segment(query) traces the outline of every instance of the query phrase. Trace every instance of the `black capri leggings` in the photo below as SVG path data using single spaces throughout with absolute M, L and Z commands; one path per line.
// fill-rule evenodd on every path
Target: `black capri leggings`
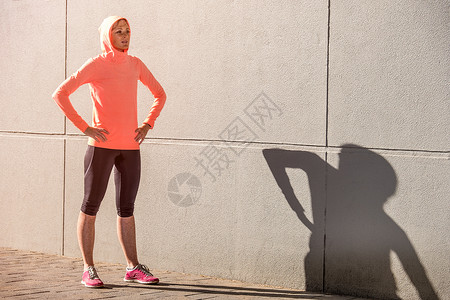
M 114 173 L 116 192 L 116 202 L 117 214 L 121 217 L 128 217 L 133 216 L 135 200 L 139 186 L 141 169 L 140 150 L 118 150 L 101 148 L 89 146 L 85 154 L 84 167 L 85 171 L 84 182 L 84 197 L 81 209 L 85 214 L 95 216 L 98 211 L 105 194 L 112 168 L 114 167 Z

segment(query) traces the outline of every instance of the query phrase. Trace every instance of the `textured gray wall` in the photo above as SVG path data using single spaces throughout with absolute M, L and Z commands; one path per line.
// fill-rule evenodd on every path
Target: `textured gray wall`
M 53 90 L 85 61 L 101 51 L 97 29 L 104 17 L 115 14 L 129 18 L 132 31 L 130 54 L 140 57 L 164 87 L 168 96 L 166 107 L 142 147 L 143 171 L 136 212 L 140 258 L 151 267 L 291 287 L 371 297 L 413 299 L 450 299 L 449 224 L 450 138 L 449 64 L 450 14 L 448 1 L 275 0 L 233 1 L 84 1 L 4 1 L 0 2 L 4 54 L 0 62 L 0 110 L 1 178 L 0 245 L 80 257 L 74 230 L 83 192 L 83 159 L 87 140 L 64 117 L 51 98 Z M 95 258 L 101 261 L 123 262 L 123 257 L 115 232 L 114 190 L 112 181 L 98 216 Z M 72 95 L 73 105 L 89 121 L 91 105 L 86 85 Z M 140 119 L 144 118 L 153 98 L 141 85 L 139 92 Z

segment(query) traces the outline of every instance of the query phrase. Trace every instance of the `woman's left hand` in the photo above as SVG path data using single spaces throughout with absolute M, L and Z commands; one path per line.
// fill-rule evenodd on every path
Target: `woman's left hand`
M 137 134 L 135 138 L 135 142 L 136 141 L 140 144 L 143 142 L 149 130 L 150 129 L 151 129 L 150 125 L 146 124 L 143 124 L 134 131 L 137 133 Z

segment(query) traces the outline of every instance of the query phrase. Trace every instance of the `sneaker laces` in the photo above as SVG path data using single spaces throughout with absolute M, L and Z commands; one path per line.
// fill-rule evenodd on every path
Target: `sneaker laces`
M 153 275 L 150 271 L 148 267 L 145 265 L 139 264 L 136 269 L 140 270 L 142 272 L 146 275 L 149 276 L 153 276 Z
M 95 268 L 91 266 L 89 266 L 87 271 L 88 271 L 90 279 L 92 280 L 95 279 L 99 279 L 99 277 Z

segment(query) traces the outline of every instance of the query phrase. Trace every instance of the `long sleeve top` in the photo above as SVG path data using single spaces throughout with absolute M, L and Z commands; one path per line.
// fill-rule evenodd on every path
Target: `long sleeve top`
M 134 140 L 138 126 L 137 113 L 137 94 L 138 80 L 148 87 L 155 99 L 148 115 L 143 122 L 153 128 L 156 119 L 159 115 L 165 103 L 166 95 L 164 90 L 142 61 L 136 57 L 128 55 L 127 51 L 121 52 L 112 47 L 110 40 L 110 34 L 102 34 L 104 53 L 89 60 L 59 86 L 53 94 L 53 98 L 67 117 L 80 131 L 84 132 L 89 126 L 85 120 L 77 113 L 70 101 L 69 96 L 83 84 L 89 84 L 91 98 L 93 103 L 92 126 L 105 129 L 109 132 L 106 141 L 98 142 L 89 137 L 88 144 L 93 146 L 112 149 L 131 150 L 139 149 L 139 143 Z M 116 17 L 108 21 L 103 30 L 109 33 L 112 24 L 120 18 Z

